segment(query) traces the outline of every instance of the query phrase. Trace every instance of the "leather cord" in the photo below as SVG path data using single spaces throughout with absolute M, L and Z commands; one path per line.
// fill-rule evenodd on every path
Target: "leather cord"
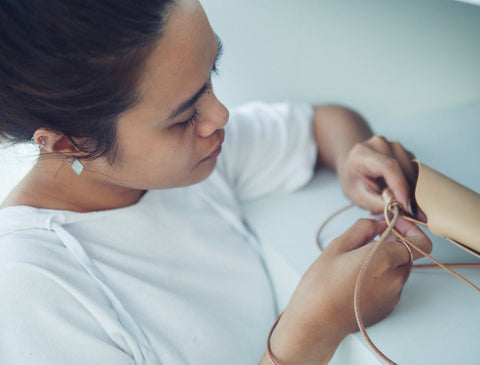
M 470 281 L 454 271 L 450 268 L 480 268 L 480 264 L 443 264 L 428 254 L 409 240 L 395 229 L 395 225 L 400 217 L 418 224 L 426 226 L 426 224 L 411 217 L 405 213 L 400 203 L 396 201 L 391 190 L 387 188 L 383 191 L 382 196 L 385 203 L 384 213 L 385 219 L 388 225 L 386 229 L 372 248 L 363 263 L 359 272 L 355 286 L 354 301 L 354 308 L 357 325 L 365 340 L 377 355 L 388 364 L 397 365 L 377 348 L 368 335 L 364 324 L 362 318 L 359 302 L 362 282 L 371 260 L 379 248 L 385 241 L 391 232 L 400 240 L 422 255 L 430 259 L 436 265 L 412 265 L 412 268 L 419 269 L 424 269 L 441 268 L 458 278 L 480 293 L 480 289 Z M 317 237 L 317 243 L 322 251 L 322 246 L 319 238 L 321 232 L 325 226 L 325 223 L 319 230 Z M 338 212 L 331 217 L 339 215 Z M 341 211 L 346 211 L 344 207 Z
M 371 260 L 379 248 L 386 240 L 388 236 L 392 233 L 405 245 L 410 248 L 410 253 L 414 250 L 431 260 L 435 264 L 431 265 L 412 265 L 412 268 L 419 269 L 426 269 L 441 268 L 458 278 L 480 293 L 480 288 L 459 274 L 452 270 L 452 268 L 480 268 L 480 264 L 443 264 L 428 254 L 409 240 L 395 229 L 395 225 L 400 217 L 410 221 L 416 224 L 426 226 L 424 222 L 417 220 L 406 213 L 403 209 L 401 203 L 395 200 L 393 193 L 387 188 L 382 193 L 382 197 L 385 203 L 384 214 L 388 226 L 372 247 L 369 253 L 363 262 L 358 275 L 354 291 L 354 311 L 358 327 L 365 340 L 376 354 L 384 361 L 388 364 L 397 365 L 377 348 L 366 332 L 366 328 L 363 322 L 359 303 L 361 291 L 362 283 Z M 351 204 L 339 210 L 330 216 L 320 227 L 317 234 L 317 244 L 320 250 L 323 251 L 320 236 L 325 227 L 337 216 L 354 206 L 355 205 Z M 271 349 L 270 340 L 282 314 L 280 314 L 271 329 L 267 341 L 267 353 L 272 365 L 279 365 L 279 361 L 274 355 Z M 451 242 L 456 243 L 451 240 L 447 238 Z

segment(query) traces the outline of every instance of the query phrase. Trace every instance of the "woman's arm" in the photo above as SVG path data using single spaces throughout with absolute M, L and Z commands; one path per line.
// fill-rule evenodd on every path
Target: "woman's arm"
M 272 350 L 279 364 L 327 364 L 345 336 L 358 330 L 353 309 L 354 287 L 360 267 L 369 251 L 375 237 L 385 231 L 386 223 L 372 220 L 360 220 L 345 233 L 331 243 L 305 274 L 281 317 L 271 339 Z M 409 181 L 413 178 L 412 155 L 399 144 L 390 142 L 382 137 L 374 137 L 367 123 L 358 113 L 339 105 L 316 106 L 314 117 L 314 134 L 318 149 L 317 166 L 326 166 L 336 171 L 345 194 L 356 204 L 373 211 L 383 210 L 383 204 L 380 195 L 384 187 L 389 186 L 401 202 L 408 206 L 409 198 Z M 364 322 L 367 326 L 382 320 L 391 312 L 399 300 L 403 286 L 409 274 L 411 266 L 409 251 L 392 236 L 382 245 L 371 262 L 363 283 L 360 305 Z M 404 235 L 430 253 L 431 243 L 418 227 L 401 218 L 395 227 Z M 259 364 L 271 364 L 267 354 Z
M 348 108 L 336 105 L 315 106 L 314 119 L 314 134 L 318 149 L 317 167 L 326 166 L 333 169 L 338 172 L 352 148 L 355 144 L 363 142 L 369 139 L 373 134 L 369 126 L 362 116 L 356 112 Z
M 384 204 L 381 199 L 381 192 L 387 186 L 391 188 L 397 200 L 401 202 L 405 208 L 410 209 L 410 187 L 415 177 L 415 171 L 412 161 L 414 156 L 399 143 L 389 141 L 383 137 L 376 136 L 372 137 L 372 132 L 365 120 L 357 113 L 344 107 L 334 105 L 316 106 L 314 117 L 314 133 L 318 149 L 318 161 L 317 166 L 328 166 L 337 172 L 344 193 L 352 202 L 361 207 L 376 212 L 382 211 Z

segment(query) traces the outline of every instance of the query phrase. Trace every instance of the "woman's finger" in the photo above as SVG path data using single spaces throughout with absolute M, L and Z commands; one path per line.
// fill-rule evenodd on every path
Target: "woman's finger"
M 386 138 L 379 136 L 375 136 L 364 142 L 356 145 L 351 151 L 346 168 L 344 191 L 349 198 L 358 205 L 374 212 L 380 212 L 383 208 L 385 204 L 381 197 L 382 192 L 387 186 L 391 189 L 396 199 L 408 210 L 411 205 L 412 198 L 411 192 L 416 180 L 416 171 L 412 160 L 415 157 L 398 142 L 389 142 Z
M 392 191 L 396 199 L 406 207 L 407 207 L 410 202 L 410 184 L 408 174 L 410 173 L 408 169 L 406 172 L 404 167 L 407 163 L 397 159 L 398 158 L 383 155 L 378 157 L 378 163 L 373 165 L 372 170 L 381 177 L 382 177 L 386 184 Z
M 343 234 L 335 240 L 337 242 L 333 245 L 329 245 L 328 247 L 337 247 L 337 249 L 344 252 L 353 250 L 365 245 L 372 241 L 374 237 L 380 234 L 385 230 L 387 226 L 385 222 L 376 220 L 366 219 L 360 219 Z
M 364 143 L 369 146 L 374 150 L 378 152 L 389 156 L 393 156 L 393 150 L 390 143 L 385 137 L 381 136 L 374 136 Z
M 404 148 L 400 143 L 396 142 L 392 142 L 391 145 L 393 153 L 395 157 L 399 163 L 409 183 L 409 185 L 412 189 L 415 185 L 417 172 L 413 161 L 415 157 L 412 153 Z
M 410 197 L 410 190 L 409 183 L 402 167 L 399 161 L 394 156 L 388 155 L 373 150 L 368 153 L 364 153 L 357 165 L 357 172 L 364 181 L 370 188 L 372 194 L 376 192 L 372 188 L 372 183 L 377 185 L 376 193 L 381 195 L 381 190 L 385 187 L 379 185 L 379 181 L 383 179 L 385 183 L 394 193 L 397 200 L 401 203 L 407 205 Z

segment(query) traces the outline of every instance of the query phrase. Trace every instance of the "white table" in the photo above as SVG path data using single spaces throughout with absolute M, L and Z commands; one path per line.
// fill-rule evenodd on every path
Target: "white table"
M 394 361 L 400 364 L 480 364 L 480 295 L 465 284 L 442 270 L 414 271 L 404 289 L 401 301 L 387 319 L 369 328 L 368 332 L 375 344 Z M 315 243 L 315 235 L 320 224 L 332 213 L 346 204 L 335 176 L 330 171 L 320 171 L 310 184 L 298 192 L 287 196 L 270 197 L 248 204 L 245 208 L 249 222 L 265 245 L 268 263 L 272 271 L 281 306 L 285 306 L 299 279 L 319 253 Z M 403 143 L 422 162 L 456 180 L 475 191 L 480 192 L 480 103 L 438 112 L 430 115 L 402 120 L 385 130 L 379 125 L 374 127 L 376 132 Z M 356 333 L 348 337 L 341 345 L 331 364 L 381 364 L 380 359 L 376 358 L 360 334 Z M 443 262 L 476 262 L 480 261 L 444 239 L 429 235 L 434 245 L 433 256 Z M 339 217 L 327 227 L 322 237 L 327 242 L 341 234 L 359 218 L 367 214 L 359 209 L 355 209 Z M 458 271 L 480 287 L 480 270 L 463 269 Z M 424 259 L 417 262 L 429 262 Z

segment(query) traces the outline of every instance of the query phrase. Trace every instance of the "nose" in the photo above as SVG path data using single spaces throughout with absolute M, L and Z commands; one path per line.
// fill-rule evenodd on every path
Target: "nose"
M 229 112 L 227 108 L 219 101 L 214 92 L 210 90 L 206 96 L 200 101 L 201 105 L 198 105 L 199 112 L 200 116 L 199 121 L 197 125 L 197 132 L 199 136 L 203 137 L 207 137 L 211 135 L 219 129 L 223 128 L 226 124 L 228 120 L 229 116 Z

